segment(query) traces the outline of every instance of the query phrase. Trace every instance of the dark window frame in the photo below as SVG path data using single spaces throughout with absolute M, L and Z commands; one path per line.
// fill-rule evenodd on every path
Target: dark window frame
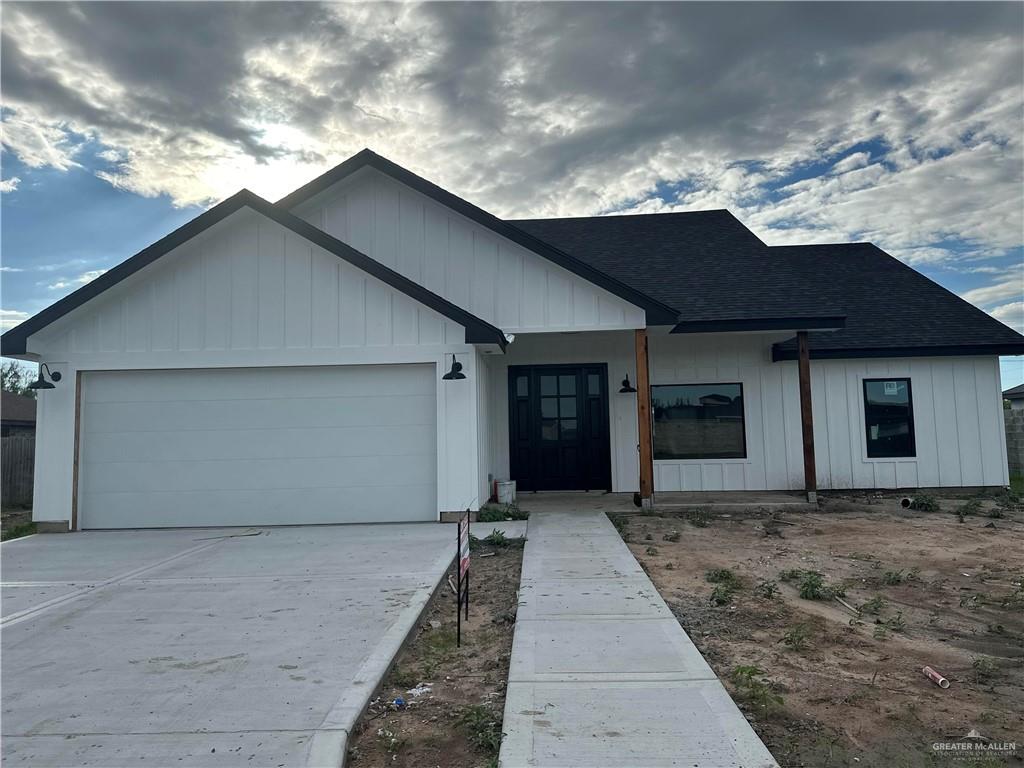
M 862 400 L 865 444 L 865 456 L 869 459 L 902 459 L 917 458 L 916 447 L 916 429 L 911 376 L 898 376 L 894 377 L 866 378 L 862 379 Z M 868 411 L 868 385 L 872 383 L 883 383 L 885 382 L 905 382 L 907 387 L 907 401 L 909 428 L 909 453 L 897 453 L 873 454 Z
M 703 462 L 736 461 L 748 461 L 748 450 L 746 430 L 746 413 L 743 382 L 737 381 L 720 381 L 716 382 L 690 382 L 650 385 L 651 397 L 652 447 L 653 461 L 680 461 Z M 735 386 L 739 388 L 742 447 L 739 455 L 721 456 L 708 456 L 692 455 L 664 458 L 658 458 L 653 444 L 656 431 L 654 412 L 655 390 L 660 387 L 714 387 L 716 386 Z

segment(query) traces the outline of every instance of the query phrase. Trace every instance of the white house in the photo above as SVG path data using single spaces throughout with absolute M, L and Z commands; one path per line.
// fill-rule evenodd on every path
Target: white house
M 67 522 L 71 529 L 436 520 L 441 512 L 476 509 L 489 498 L 494 478 L 515 478 L 521 490 L 587 489 L 639 494 L 644 501 L 661 491 L 999 486 L 1008 482 L 997 355 L 1024 354 L 1024 338 L 869 244 L 768 248 L 727 211 L 511 222 L 501 220 L 373 153 L 365 150 L 274 205 L 244 190 L 2 336 L 2 354 L 45 363 L 55 387 L 39 392 L 34 519 Z

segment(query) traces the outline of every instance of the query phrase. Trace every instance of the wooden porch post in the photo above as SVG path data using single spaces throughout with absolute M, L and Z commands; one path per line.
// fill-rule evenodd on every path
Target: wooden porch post
M 636 329 L 635 334 L 635 350 L 636 354 L 638 419 L 640 486 L 641 505 L 646 508 L 653 505 L 653 458 L 651 410 L 651 393 L 649 379 L 649 365 L 647 336 L 646 329 Z
M 809 502 L 816 502 L 816 474 L 814 440 L 811 385 L 809 361 L 808 336 L 806 331 L 799 331 L 797 334 L 798 350 L 799 383 L 805 488 Z

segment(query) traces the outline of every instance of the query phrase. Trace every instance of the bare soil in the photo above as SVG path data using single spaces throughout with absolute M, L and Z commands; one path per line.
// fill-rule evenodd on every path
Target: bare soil
M 468 768 L 496 765 L 520 579 L 523 543 L 521 539 L 501 548 L 478 541 L 471 560 L 471 596 L 469 620 L 462 623 L 462 648 L 456 648 L 455 594 L 444 582 L 429 604 L 414 637 L 410 639 L 382 684 L 380 692 L 356 727 L 350 746 L 347 765 L 363 768 L 374 766 Z M 406 702 L 404 706 L 393 703 L 400 697 Z M 449 571 L 453 582 L 456 571 Z
M 940 497 L 941 511 L 923 512 L 902 509 L 898 497 L 858 496 L 825 498 L 818 513 L 772 516 L 757 509 L 739 516 L 692 511 L 613 518 L 632 550 L 697 646 L 724 681 L 781 766 L 848 766 L 888 768 L 965 764 L 960 760 L 934 754 L 932 743 L 961 740 L 972 728 L 993 741 L 1016 741 L 1019 749 L 1011 764 L 1024 763 L 1024 586 L 1024 510 L 1011 499 L 984 499 L 959 521 L 955 511 L 969 499 Z M 845 590 L 841 600 L 800 598 L 802 577 L 785 571 L 816 571 L 826 584 Z M 716 585 L 706 579 L 712 569 L 729 569 L 738 579 L 737 589 L 719 606 L 710 601 Z M 742 666 L 758 667 L 764 687 L 752 689 L 732 683 L 733 671 Z M 927 664 L 950 680 L 950 688 L 941 689 L 921 674 Z M 969 762 L 972 766 L 1005 764 L 987 755 L 987 762 Z

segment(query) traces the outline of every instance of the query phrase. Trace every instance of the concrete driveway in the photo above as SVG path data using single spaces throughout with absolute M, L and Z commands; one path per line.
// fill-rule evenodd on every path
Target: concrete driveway
M 37 536 L 2 544 L 2 711 L 4 765 L 63 766 L 336 766 L 341 763 L 347 733 L 453 557 L 453 527 L 433 524 L 246 529 L 100 532 Z

